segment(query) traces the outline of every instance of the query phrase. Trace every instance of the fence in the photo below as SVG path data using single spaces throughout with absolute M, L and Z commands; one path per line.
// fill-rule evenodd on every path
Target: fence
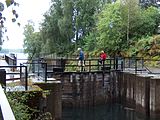
M 71 72 L 82 72 L 81 70 L 83 70 L 80 68 L 84 67 L 84 71 L 83 72 L 98 72 L 100 71 L 104 72 L 108 72 L 111 70 L 120 70 L 122 71 L 127 69 L 131 69 L 135 71 L 135 72 L 146 69 L 145 67 L 144 69 L 144 62 L 147 62 L 142 58 L 123 58 L 117 57 L 113 58 L 107 58 L 103 64 L 98 63 L 99 59 L 92 58 L 88 59 L 85 60 L 85 66 L 78 66 L 78 60 L 76 59 L 62 59 L 64 58 L 56 59 L 36 59 L 31 61 L 25 60 L 24 59 L 21 61 L 28 61 L 18 66 L 11 65 L 7 66 L 0 66 L 1 69 L 5 69 L 6 71 L 6 79 L 7 81 L 11 81 L 20 79 L 24 84 L 25 90 L 29 89 L 28 88 L 28 77 L 32 75 L 36 76 L 36 79 L 44 81 L 47 81 L 47 78 L 53 78 L 56 73 Z M 20 77 L 15 77 L 18 76 Z
M 21 64 L 20 66 L 11 65 L 7 66 L 0 66 L 1 70 L 0 69 L 1 75 L 5 76 L 4 79 L 5 79 L 4 81 L 2 77 L 1 81 L 1 83 L 5 89 L 6 87 L 6 81 L 11 81 L 20 80 L 22 84 L 25 88 L 25 90 L 28 90 L 28 77 L 27 66 L 25 66 Z
M 103 72 L 115 69 L 118 70 L 124 70 L 130 68 L 130 69 L 134 69 L 135 71 L 142 70 L 144 66 L 144 62 L 143 58 L 126 58 L 116 57 L 114 58 L 109 58 L 105 60 L 102 64 L 99 63 L 99 59 L 93 58 L 87 59 L 84 61 L 85 65 L 86 66 L 81 65 L 81 66 L 78 65 L 78 61 L 79 60 L 70 58 L 71 59 L 63 59 L 65 58 L 55 59 L 36 59 L 29 62 L 23 63 L 23 65 L 27 66 L 27 70 L 28 74 L 34 74 L 40 79 L 44 81 L 48 78 L 46 77 L 53 77 L 54 74 L 58 72 L 58 73 L 69 72 L 80 72 L 84 71 L 86 72 L 105 71 Z

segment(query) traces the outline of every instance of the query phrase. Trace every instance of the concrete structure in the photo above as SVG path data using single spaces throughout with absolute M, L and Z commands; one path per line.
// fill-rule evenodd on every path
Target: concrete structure
M 110 91 L 110 80 L 109 82 L 110 73 L 108 72 L 103 73 L 102 71 L 100 72 L 66 72 L 62 74 L 59 74 L 55 75 L 55 79 L 60 80 L 62 83 L 62 102 L 63 106 L 70 107 L 87 107 L 106 103 L 110 101 L 111 100 Z
M 148 117 L 155 118 L 160 118 L 160 77 L 153 74 L 149 74 L 145 71 L 146 72 L 125 71 L 112 70 L 108 71 L 104 71 L 84 72 L 69 72 L 55 73 L 54 78 L 47 79 L 47 82 L 35 83 L 44 90 L 50 90 L 50 94 L 47 98 L 47 104 L 46 104 L 48 112 L 52 113 L 52 117 L 56 119 L 56 120 L 60 120 L 62 116 L 62 107 L 75 107 L 77 108 L 94 106 L 99 105 L 103 105 L 109 103 L 118 103 L 124 105 L 122 106 L 134 110 L 141 115 Z
M 44 90 L 50 90 L 49 95 L 47 97 L 46 107 L 46 111 L 51 113 L 52 114 L 52 118 L 55 120 L 61 120 L 62 118 L 62 109 L 61 94 L 62 94 L 61 91 L 61 83 L 60 81 L 52 80 L 51 81 L 45 82 L 38 82 L 33 84 L 37 85 Z
M 129 107 L 135 109 L 136 112 L 141 114 L 142 115 L 153 118 L 160 118 L 160 91 L 159 93 L 160 87 L 160 77 L 156 76 L 152 74 L 134 74 L 126 72 L 116 72 L 116 75 L 117 79 L 115 79 L 113 83 L 116 88 L 116 89 L 114 92 L 114 93 L 116 97 L 116 101 L 124 106 Z
M 126 72 L 119 71 L 115 70 L 117 71 L 105 72 L 68 72 L 61 74 L 56 74 L 55 77 L 56 79 L 61 81 L 62 83 L 62 106 L 69 107 L 86 107 L 93 106 L 101 104 L 101 105 L 106 104 L 111 102 L 114 103 L 119 103 L 128 108 L 131 109 L 135 110 L 135 112 L 139 113 L 144 116 L 154 118 L 160 118 L 160 91 L 159 93 L 160 85 L 160 77 L 157 77 L 157 75 L 150 74 L 146 73 L 142 74 L 138 74 Z

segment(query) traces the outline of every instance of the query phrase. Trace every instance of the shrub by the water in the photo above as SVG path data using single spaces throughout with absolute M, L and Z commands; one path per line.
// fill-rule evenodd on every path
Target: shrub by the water
M 39 103 L 38 100 L 39 102 L 39 100 L 42 96 L 42 91 L 17 91 L 13 92 L 6 92 L 6 95 L 13 111 L 15 116 L 16 120 L 38 120 L 40 118 L 43 120 L 45 118 L 46 118 L 45 113 L 42 114 L 38 107 Z M 48 115 L 50 116 L 46 119 L 48 120 L 52 120 L 51 115 Z M 48 112 L 47 115 L 49 114 Z

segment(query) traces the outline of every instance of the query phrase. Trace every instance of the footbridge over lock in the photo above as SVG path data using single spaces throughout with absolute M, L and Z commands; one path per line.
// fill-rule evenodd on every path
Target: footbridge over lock
M 158 83 L 158 72 L 153 74 L 153 71 L 152 71 L 144 65 L 147 61 L 142 58 L 110 58 L 106 60 L 103 64 L 99 64 L 98 59 L 89 59 L 85 60 L 85 66 L 78 66 L 76 59 L 64 59 L 41 59 L 30 61 L 21 65 L 21 66 L 25 66 L 25 71 L 22 70 L 21 72 L 26 72 L 25 77 L 26 79 L 22 81 L 28 83 L 29 76 L 31 78 L 33 78 L 33 85 L 37 85 L 43 89 L 52 89 L 53 94 L 51 94 L 50 99 L 50 109 L 54 115 L 58 115 L 57 118 L 60 118 L 61 116 L 60 112 L 62 106 L 71 107 L 86 107 L 93 106 L 101 104 L 114 103 L 119 103 L 126 107 L 130 107 L 138 112 L 140 112 L 148 116 L 152 116 L 157 117 L 160 113 L 156 112 L 160 109 L 156 106 L 160 103 L 156 101 L 160 100 L 159 99 L 157 89 L 158 91 L 158 85 L 155 83 Z M 54 100 L 56 107 L 51 105 Z M 28 84 L 25 84 L 26 91 L 28 88 Z M 59 111 L 59 112 L 55 114 L 56 111 Z
M 107 59 L 104 64 L 100 65 L 97 59 L 93 62 L 93 60 L 89 60 L 85 62 L 86 64 L 83 72 L 82 69 L 77 70 L 78 66 L 74 64 L 68 64 L 71 63 L 67 60 L 61 59 L 57 62 L 63 63 L 67 63 L 64 65 L 58 64 L 53 66 L 53 72 L 48 72 L 46 81 L 50 81 L 55 80 L 61 81 L 62 87 L 61 92 L 62 90 L 62 106 L 71 107 L 84 107 L 95 106 L 100 104 L 115 103 L 120 103 L 124 107 L 128 107 L 134 110 L 139 113 L 142 113 L 143 115 L 157 118 L 160 114 L 159 109 L 159 91 L 158 93 L 159 87 L 159 69 L 155 70 L 150 68 L 145 65 L 145 63 L 150 62 L 152 60 L 146 60 L 142 58 L 114 58 L 110 59 Z M 49 79 L 48 76 L 51 76 L 55 79 Z M 79 67 L 84 67 L 83 65 Z

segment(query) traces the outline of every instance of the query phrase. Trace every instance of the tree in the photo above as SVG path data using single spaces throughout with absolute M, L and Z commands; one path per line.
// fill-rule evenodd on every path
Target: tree
M 129 2 L 129 1 L 122 3 L 117 1 L 115 4 L 107 4 L 99 15 L 99 17 L 97 27 L 97 32 L 100 33 L 97 37 L 99 48 L 106 49 L 110 55 L 114 55 L 119 54 L 119 56 L 122 52 L 126 52 L 130 46 L 131 45 L 132 45 L 139 40 L 138 39 L 144 36 L 149 35 L 156 34 L 156 28 L 157 28 L 160 15 L 157 8 L 153 7 L 149 7 L 146 9 L 140 9 L 140 8 L 136 2 Z
M 95 50 L 95 46 L 97 46 L 97 44 L 96 40 L 97 42 L 96 37 L 96 33 L 95 32 L 91 32 L 89 35 L 85 36 L 84 41 L 85 45 L 84 46 L 85 51 L 89 52 L 93 52 Z
M 83 38 L 87 35 L 89 35 L 89 33 L 95 26 L 96 21 L 95 20 L 95 16 L 94 16 L 96 12 L 99 12 L 100 4 L 101 4 L 105 1 L 97 0 L 52 0 L 52 4 L 50 10 L 43 16 L 45 17 L 44 21 L 41 25 L 41 32 L 44 39 L 44 44 L 47 44 L 49 40 L 51 46 L 46 47 L 48 48 L 50 52 L 55 52 L 60 54 L 65 53 L 65 54 L 72 50 L 74 44 L 76 49 L 78 44 L 81 48 L 84 44 Z
M 51 6 L 50 11 L 49 11 L 43 16 L 45 17 L 44 21 L 41 25 L 41 29 L 40 29 L 43 40 L 43 43 L 46 47 L 50 53 L 55 53 L 53 52 L 60 53 L 64 53 L 62 52 L 67 51 L 70 41 L 71 43 L 72 33 L 70 31 L 72 30 L 71 25 L 72 23 L 70 22 L 72 18 L 73 17 L 69 15 L 72 13 L 64 14 L 64 12 L 68 12 L 69 12 L 70 6 L 71 8 L 71 3 L 67 4 L 66 3 L 63 11 L 62 6 L 62 1 L 58 0 L 54 0 L 52 5 Z
M 110 54 L 114 54 L 118 51 L 122 50 L 125 45 L 125 43 L 123 37 L 124 37 L 123 30 L 122 18 L 121 16 L 120 7 L 121 7 L 119 3 L 117 2 L 114 4 L 107 4 L 100 14 L 99 13 L 98 20 L 97 29 L 98 33 L 100 33 L 97 39 L 98 44 L 98 48 L 107 50 Z
M 41 44 L 42 46 L 41 42 L 41 38 L 39 32 L 34 32 L 34 27 L 32 26 L 34 26 L 32 22 L 30 22 L 25 26 L 24 31 L 24 37 L 25 35 L 24 44 L 24 52 L 27 53 L 28 53 L 29 59 L 33 60 L 31 59 L 34 58 L 39 57 L 41 50 Z

